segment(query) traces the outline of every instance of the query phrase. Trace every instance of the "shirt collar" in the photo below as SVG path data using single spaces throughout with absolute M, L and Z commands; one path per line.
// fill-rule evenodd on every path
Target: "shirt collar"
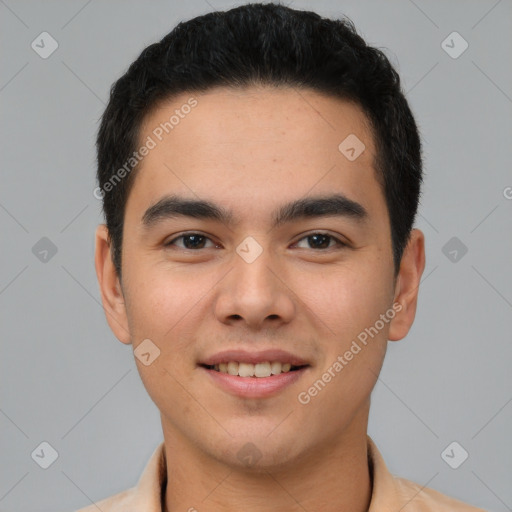
M 367 435 L 368 462 L 372 479 L 372 494 L 368 512 L 395 512 L 403 507 L 399 502 L 396 490 L 396 484 L 395 479 L 389 471 L 379 450 L 371 438 Z

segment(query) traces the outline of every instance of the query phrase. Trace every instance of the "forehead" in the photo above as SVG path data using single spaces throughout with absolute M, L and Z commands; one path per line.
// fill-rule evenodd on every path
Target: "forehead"
M 202 93 L 184 93 L 160 104 L 143 120 L 138 144 L 151 144 L 152 148 L 139 164 L 128 203 L 153 203 L 165 192 L 171 191 L 192 197 L 197 196 L 206 199 L 218 199 L 226 203 L 242 202 L 246 212 L 258 206 L 270 206 L 270 202 L 278 203 L 312 194 L 332 193 L 333 189 L 367 202 L 370 210 L 385 208 L 383 195 L 374 170 L 375 147 L 370 126 L 362 110 L 352 103 L 304 89 L 265 87 L 252 87 L 241 89 L 216 88 Z

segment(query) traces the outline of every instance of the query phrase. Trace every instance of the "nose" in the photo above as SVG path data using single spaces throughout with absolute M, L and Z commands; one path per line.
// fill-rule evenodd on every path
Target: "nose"
M 224 324 L 245 324 L 245 327 L 256 330 L 268 327 L 276 328 L 281 325 L 289 323 L 294 317 L 296 310 L 296 303 L 293 292 L 286 282 L 286 273 L 269 249 L 262 249 L 261 254 L 255 259 L 245 258 L 236 253 L 233 263 L 233 268 L 219 284 L 219 288 L 214 307 L 215 317 Z

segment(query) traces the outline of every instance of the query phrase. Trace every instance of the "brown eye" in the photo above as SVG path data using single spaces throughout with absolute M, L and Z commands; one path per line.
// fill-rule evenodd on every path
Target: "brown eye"
M 165 244 L 166 247 L 173 246 L 177 246 L 184 249 L 193 250 L 201 249 L 205 248 L 205 244 L 208 240 L 212 241 L 207 237 L 199 233 L 191 233 L 187 234 L 181 235 L 166 243 Z M 175 242 L 182 239 L 182 244 L 180 245 Z
M 343 247 L 348 246 L 337 238 L 331 235 L 324 233 L 313 233 L 302 238 L 297 244 L 299 244 L 302 240 L 306 240 L 309 246 L 304 248 L 321 249 L 327 249 L 335 247 Z M 331 242 L 335 242 L 332 245 Z

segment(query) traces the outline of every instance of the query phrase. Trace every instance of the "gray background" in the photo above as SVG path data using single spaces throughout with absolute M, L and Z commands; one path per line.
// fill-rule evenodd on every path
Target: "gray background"
M 70 511 L 134 485 L 153 450 L 162 438 L 158 410 L 147 396 L 137 372 L 130 348 L 117 341 L 106 325 L 93 264 L 95 226 L 102 221 L 99 201 L 93 196 L 95 167 L 94 136 L 112 84 L 146 45 L 161 38 L 180 20 L 238 3 L 223 0 L 175 2 L 109 1 L 0 1 L 1 74 L 0 83 L 2 157 L 0 199 L 1 250 L 0 257 L 0 309 L 2 334 L 0 427 L 1 435 L 0 511 Z M 512 390 L 511 381 L 512 235 L 512 180 L 511 165 L 512 129 L 512 1 L 300 1 L 287 4 L 332 16 L 349 15 L 368 42 L 384 49 L 400 73 L 424 140 L 426 181 L 417 226 L 426 233 L 427 263 L 421 288 L 416 322 L 407 338 L 391 345 L 374 393 L 369 430 L 392 472 L 492 511 L 512 510 Z M 440 454 L 454 440 L 468 451 L 470 457 L 456 470 L 447 465 Z M 42 59 L 30 46 L 42 31 L 48 31 L 60 46 L 48 59 Z M 30 456 L 41 441 L 48 441 L 60 455 L 45 471 Z M 470 45 L 456 60 L 443 51 L 441 42 L 456 30 Z M 44 236 L 57 247 L 57 253 L 41 262 L 31 249 Z M 454 262 L 444 245 L 454 236 L 469 249 Z

